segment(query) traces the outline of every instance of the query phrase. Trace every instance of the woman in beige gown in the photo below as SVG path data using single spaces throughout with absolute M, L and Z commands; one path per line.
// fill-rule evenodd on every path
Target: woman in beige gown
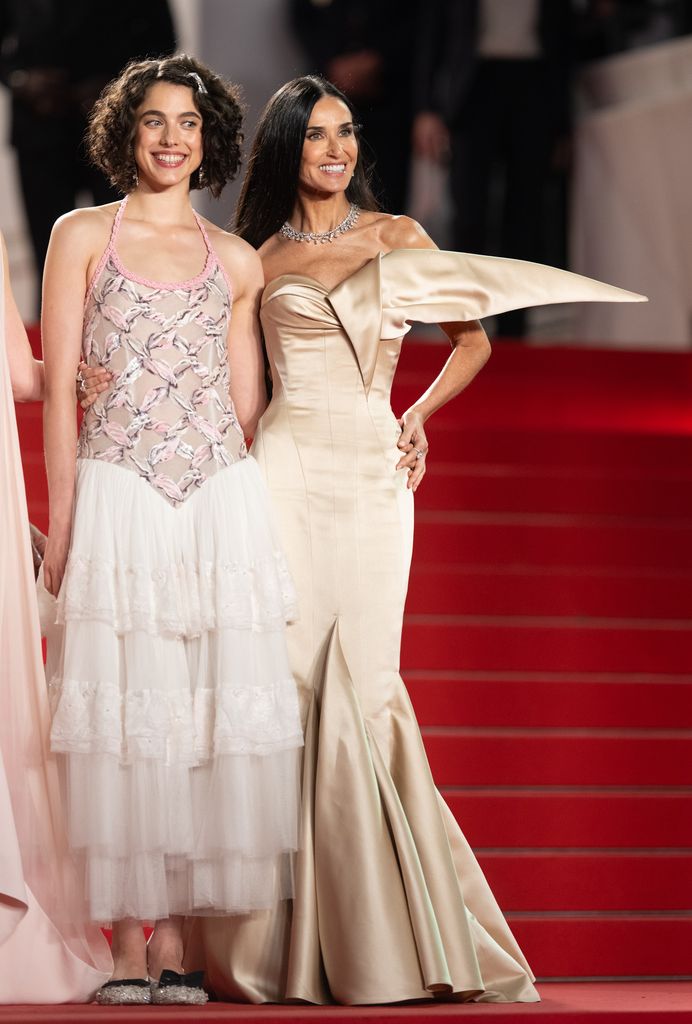
M 438 997 L 492 1001 L 537 1001 L 532 974 L 455 819 L 434 786 L 416 719 L 399 672 L 399 651 L 413 534 L 413 493 L 424 473 L 427 417 L 467 385 L 486 360 L 490 348 L 477 318 L 519 306 L 584 299 L 626 301 L 639 297 L 558 270 L 520 262 L 438 251 L 415 222 L 378 213 L 365 181 L 352 113 L 344 97 L 328 84 L 310 77 L 290 82 L 272 98 L 261 119 L 239 207 L 239 232 L 261 249 L 266 281 L 261 316 L 273 384 L 273 398 L 258 427 L 253 450 L 269 485 L 282 542 L 298 589 L 300 621 L 288 627 L 289 651 L 301 697 L 305 728 L 302 833 L 292 911 L 199 921 L 190 943 L 204 944 L 208 981 L 220 997 L 232 1000 L 365 1004 Z M 390 388 L 409 319 L 443 324 L 453 350 L 438 379 L 398 421 L 390 408 Z M 349 218 L 350 201 L 361 209 Z
M 49 713 L 43 670 L 26 501 L 13 404 L 14 400 L 33 401 L 43 398 L 43 364 L 35 361 L 9 287 L 4 243 L 0 249 L 0 524 L 0 707 L 0 833 L 3 841 L 0 856 L 0 1003 L 51 1003 L 88 1001 L 110 973 L 111 960 L 107 942 L 99 929 L 87 923 L 81 885 L 70 858 L 64 826 L 56 763 L 48 748 Z M 107 386 L 91 382 L 93 390 Z

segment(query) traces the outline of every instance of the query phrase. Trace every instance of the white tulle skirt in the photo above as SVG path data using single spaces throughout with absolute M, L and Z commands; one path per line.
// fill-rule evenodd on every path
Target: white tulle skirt
M 61 591 L 51 610 L 47 668 L 53 715 L 51 744 L 64 758 L 71 846 L 85 858 L 92 919 L 105 922 L 131 917 L 150 921 L 176 914 L 238 913 L 267 908 L 292 894 L 292 857 L 297 847 L 298 765 L 302 737 L 296 689 L 288 664 L 284 628 L 297 615 L 292 582 L 271 526 L 266 491 L 254 459 L 249 457 L 219 472 L 179 508 L 172 507 L 134 472 L 94 460 L 79 460 L 72 544 Z

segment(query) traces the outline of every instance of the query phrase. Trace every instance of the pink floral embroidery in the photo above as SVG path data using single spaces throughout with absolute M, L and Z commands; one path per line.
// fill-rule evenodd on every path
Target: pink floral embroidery
M 112 386 L 85 412 L 79 440 L 78 457 L 104 460 L 139 474 L 175 507 L 180 505 L 212 475 L 248 455 L 230 395 L 226 337 L 232 310 L 228 279 L 214 255 L 203 226 L 199 224 L 209 251 L 204 273 L 181 285 L 160 285 L 134 277 L 125 270 L 115 254 L 114 243 L 122 211 L 121 207 L 105 257 L 100 263 L 88 295 L 84 314 L 83 355 L 88 364 L 106 366 L 114 375 Z

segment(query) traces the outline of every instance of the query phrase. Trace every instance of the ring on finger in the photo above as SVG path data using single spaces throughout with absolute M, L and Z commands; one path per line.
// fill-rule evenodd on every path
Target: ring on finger
M 422 450 L 415 448 L 414 447 L 414 451 L 416 452 L 416 460 L 418 460 L 424 457 L 426 453 Z
M 86 394 L 87 390 L 86 379 L 85 379 L 81 370 L 79 370 L 76 376 L 76 380 L 78 384 L 81 393 Z

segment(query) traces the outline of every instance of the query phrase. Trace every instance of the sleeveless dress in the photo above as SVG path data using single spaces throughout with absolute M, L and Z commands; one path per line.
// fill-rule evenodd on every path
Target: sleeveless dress
M 288 626 L 288 645 L 306 727 L 302 791 L 302 818 L 294 900 L 271 915 L 194 921 L 190 941 L 191 965 L 203 946 L 208 982 L 222 996 L 232 1000 L 367 1004 L 440 997 L 498 1002 L 538 1000 L 532 974 L 455 819 L 435 787 L 414 712 L 399 671 L 400 642 L 413 538 L 413 495 L 397 469 L 399 428 L 390 404 L 391 386 L 408 320 L 439 323 L 474 320 L 520 306 L 572 301 L 636 301 L 642 297 L 553 268 L 517 261 L 430 250 L 397 250 L 373 259 L 332 290 L 301 274 L 281 274 L 265 288 L 261 316 L 274 382 L 273 398 L 259 425 L 252 448 L 266 479 L 300 600 L 301 620 Z
M 91 917 L 101 923 L 127 917 L 155 920 L 174 914 L 234 913 L 271 906 L 292 892 L 292 856 L 297 847 L 298 763 L 302 737 L 296 691 L 287 659 L 284 623 L 296 616 L 294 588 L 270 521 L 266 490 L 253 457 L 249 457 L 230 397 L 226 340 L 231 311 L 231 285 L 197 217 L 207 250 L 206 266 L 196 278 L 179 284 L 153 283 L 127 271 L 115 249 L 126 198 L 115 216 L 111 238 L 88 291 L 84 312 L 83 357 L 89 364 L 107 367 L 114 374 L 113 385 L 85 413 L 79 438 L 72 542 L 57 605 L 60 644 L 50 644 L 48 674 L 53 710 L 51 748 L 65 755 L 70 843 L 86 860 Z

